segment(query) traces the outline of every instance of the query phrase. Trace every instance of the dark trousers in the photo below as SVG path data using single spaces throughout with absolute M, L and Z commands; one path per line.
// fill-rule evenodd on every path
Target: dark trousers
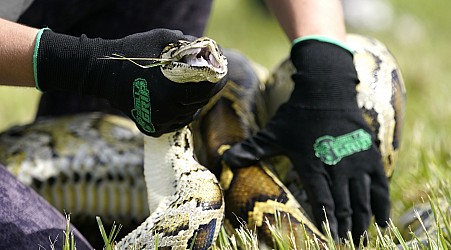
M 21 183 L 2 166 L 0 164 L 0 249 L 11 250 L 15 249 L 20 250 L 35 249 L 50 249 L 51 242 L 54 242 L 55 249 L 62 249 L 66 220 L 64 216 L 40 196 L 35 191 Z M 78 250 L 93 249 L 84 237 L 71 225 L 70 231 L 74 232 L 76 245 Z

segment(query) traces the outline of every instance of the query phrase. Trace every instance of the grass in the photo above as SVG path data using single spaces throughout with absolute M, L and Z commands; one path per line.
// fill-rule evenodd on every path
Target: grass
M 315 238 L 311 238 L 304 234 L 305 240 L 302 246 L 294 246 L 293 235 L 288 236 L 279 234 L 281 226 L 276 221 L 280 221 L 280 214 L 275 213 L 276 223 L 272 225 L 268 224 L 272 234 L 273 241 L 273 245 L 268 247 L 277 250 L 301 249 L 308 250 L 318 250 L 322 249 L 331 250 L 364 250 L 368 249 L 399 250 L 451 249 L 451 210 L 449 209 L 451 205 L 451 183 L 444 181 L 438 189 L 433 189 L 432 194 L 429 198 L 428 203 L 432 209 L 434 216 L 432 220 L 433 225 L 431 229 L 427 230 L 424 221 L 418 212 L 417 215 L 418 227 L 423 227 L 425 232 L 421 235 L 416 235 L 411 231 L 406 238 L 395 224 L 391 221 L 386 229 L 382 229 L 374 223 L 369 230 L 374 232 L 374 234 L 362 236 L 359 246 L 355 246 L 352 242 L 352 236 L 348 233 L 348 238 L 342 241 L 341 244 L 335 244 L 327 224 L 325 224 L 327 242 L 321 242 Z M 229 234 L 223 227 L 221 230 L 215 245 L 212 246 L 212 250 L 255 250 L 260 249 L 259 241 L 257 233 L 244 225 Z M 115 237 L 120 228 L 113 226 L 108 238 L 102 224 L 100 218 L 97 218 L 102 237 L 104 238 L 106 250 L 113 250 Z M 67 238 L 69 230 L 66 229 L 65 237 L 65 242 L 71 246 Z M 369 236 L 368 245 L 364 246 L 363 241 Z M 68 248 L 64 247 L 63 250 L 75 250 L 75 248 Z
M 122 227 L 121 225 L 118 226 L 114 224 L 113 225 L 108 236 L 107 235 L 103 225 L 100 217 L 98 215 L 96 218 L 99 228 L 102 238 L 105 244 L 104 247 L 105 250 L 111 250 L 115 249 L 114 243 L 116 240 L 117 236 L 119 232 Z
M 75 238 L 73 232 L 70 227 L 70 214 L 66 214 L 66 224 L 65 229 L 63 232 L 63 241 L 62 250 L 76 250 Z M 55 244 L 58 240 L 58 237 L 52 241 L 49 237 L 50 245 L 50 249 L 53 250 L 57 250 L 56 246 L 55 248 Z M 44 246 L 39 245 L 39 249 L 48 249 Z
M 327 242 L 319 242 L 318 240 L 307 237 L 301 249 L 309 250 L 330 249 L 328 250 L 361 249 L 391 249 L 395 250 L 447 249 L 451 249 L 451 212 L 449 209 L 451 198 L 451 183 L 442 183 L 441 187 L 433 191 L 433 196 L 429 197 L 429 201 L 435 220 L 433 220 L 433 229 L 420 236 L 410 232 L 408 237 L 405 237 L 395 224 L 391 221 L 386 229 L 382 229 L 375 224 L 371 226 L 370 231 L 374 232 L 369 238 L 368 245 L 364 246 L 363 242 L 364 238 L 369 236 L 363 236 L 358 246 L 353 245 L 350 233 L 348 235 L 348 239 L 343 240 L 341 244 L 335 244 L 326 223 L 324 226 L 326 231 Z M 258 238 L 255 232 L 243 226 L 230 235 L 223 229 L 222 229 L 216 245 L 212 247 L 215 250 L 235 250 L 239 249 L 252 250 L 259 249 L 258 242 Z M 277 250 L 299 249 L 294 246 L 292 238 L 280 235 L 278 226 L 276 222 L 276 225 L 270 225 L 274 245 L 268 247 Z M 422 227 L 424 227 L 422 218 L 418 215 L 417 219 Z M 277 216 L 281 216 L 276 214 L 276 221 L 278 221 Z

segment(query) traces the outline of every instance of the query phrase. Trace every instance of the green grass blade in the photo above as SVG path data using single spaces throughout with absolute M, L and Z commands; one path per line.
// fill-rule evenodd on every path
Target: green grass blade
M 107 250 L 113 250 L 111 246 L 111 243 L 108 238 L 106 233 L 102 222 L 100 217 L 98 216 L 96 216 L 96 218 L 100 231 L 102 237 L 104 241 L 104 248 Z

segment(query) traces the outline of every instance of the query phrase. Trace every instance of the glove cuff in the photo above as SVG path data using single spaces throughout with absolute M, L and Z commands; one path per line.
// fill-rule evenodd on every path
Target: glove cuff
M 357 109 L 356 96 L 356 85 L 358 81 L 357 73 L 353 61 L 353 54 L 348 50 L 336 44 L 315 39 L 307 39 L 296 42 L 291 51 L 291 59 L 297 71 L 292 77 L 295 83 L 295 86 L 291 97 L 291 101 L 306 108 L 321 109 Z
M 42 29 L 37 36 L 33 61 L 36 86 L 40 91 L 48 91 L 59 90 L 76 92 L 82 95 L 95 95 L 101 97 L 111 96 L 111 93 L 103 93 L 104 91 L 113 92 L 113 86 L 103 87 L 100 85 L 106 82 L 110 83 L 114 82 L 113 76 L 112 72 L 118 72 L 121 67 L 121 62 L 106 60 L 98 60 L 121 49 L 122 43 L 118 40 L 89 39 L 83 34 L 80 38 L 56 33 L 48 29 Z
M 298 43 L 307 40 L 317 40 L 322 42 L 326 42 L 332 44 L 334 44 L 338 46 L 343 48 L 343 49 L 347 50 L 353 54 L 354 54 L 354 50 L 345 43 L 342 41 L 331 37 L 320 35 L 307 35 L 309 36 L 305 36 L 299 37 L 297 38 L 292 41 L 292 47 L 293 47 Z
M 35 82 L 35 86 L 39 91 L 43 92 L 39 85 L 38 81 L 37 72 L 37 57 L 40 45 L 41 36 L 45 30 L 49 30 L 49 28 L 43 28 L 39 30 L 36 36 L 35 43 L 35 45 L 33 55 L 33 73 Z

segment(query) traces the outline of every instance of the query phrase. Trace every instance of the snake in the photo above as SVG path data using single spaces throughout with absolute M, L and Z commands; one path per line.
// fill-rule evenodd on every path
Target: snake
M 81 221 L 93 221 L 94 216 L 99 215 L 105 220 L 116 221 L 130 226 L 116 245 L 117 249 L 154 249 L 207 249 L 214 244 L 222 225 L 229 230 L 244 225 L 256 229 L 263 242 L 272 245 L 270 225 L 278 222 L 275 215 L 280 214 L 283 235 L 294 236 L 294 246 L 302 246 L 309 237 L 326 243 L 326 238 L 312 222 L 306 199 L 302 194 L 302 184 L 294 177 L 292 164 L 283 157 L 263 159 L 256 165 L 232 170 L 221 161 L 221 155 L 227 147 L 255 133 L 266 124 L 282 103 L 286 101 L 293 86 L 290 76 L 295 70 L 289 59 L 282 62 L 270 75 L 266 69 L 233 50 L 220 50 L 213 40 L 205 37 L 194 41 L 182 41 L 168 45 L 163 51 L 160 58 L 128 58 L 122 55 L 109 55 L 107 59 L 126 60 L 140 67 L 160 67 L 166 77 L 180 83 L 205 80 L 216 81 L 227 76 L 227 84 L 199 113 L 197 117 L 189 126 L 157 138 L 144 136 L 128 118 L 106 113 L 87 113 L 42 119 L 26 125 L 12 127 L 0 134 L 0 162 L 21 181 L 33 188 L 59 210 L 71 211 L 73 220 L 79 217 Z M 348 35 L 347 41 L 354 50 L 354 60 L 360 81 L 357 87 L 357 100 L 365 119 L 377 136 L 376 144 L 381 152 L 387 177 L 392 177 L 399 150 L 406 93 L 401 73 L 395 58 L 383 43 L 375 39 L 358 35 Z M 74 222 L 80 231 L 88 237 L 93 227 Z M 137 63 L 141 60 L 152 60 L 152 64 Z

